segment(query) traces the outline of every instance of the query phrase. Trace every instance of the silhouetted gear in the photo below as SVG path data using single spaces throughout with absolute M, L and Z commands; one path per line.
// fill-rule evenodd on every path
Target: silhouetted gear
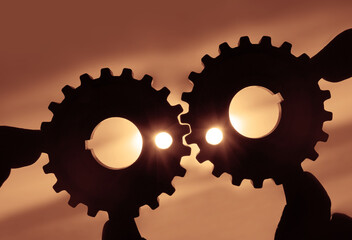
M 154 210 L 158 205 L 157 197 L 164 192 L 171 195 L 175 190 L 171 183 L 175 176 L 184 176 L 186 170 L 179 165 L 181 157 L 190 153 L 190 148 L 183 145 L 182 138 L 189 130 L 188 126 L 179 124 L 177 116 L 183 111 L 181 105 L 172 106 L 166 101 L 169 91 L 166 87 L 158 91 L 151 87 L 152 78 L 146 74 L 140 81 L 133 79 L 131 69 L 124 69 L 121 76 L 112 76 L 110 69 L 102 69 L 100 78 L 94 80 L 87 74 L 81 75 L 81 85 L 75 89 L 66 85 L 62 90 L 66 98 L 60 104 L 53 102 L 48 107 L 54 114 L 51 122 L 44 122 L 41 127 L 46 142 L 45 151 L 49 156 L 49 162 L 44 168 L 45 173 L 54 173 L 58 181 L 53 187 L 56 192 L 66 190 L 71 196 L 69 203 L 74 208 L 79 202 L 88 206 L 88 215 L 95 216 L 100 209 L 120 216 L 135 217 L 139 215 L 139 207 L 147 204 Z M 90 150 L 85 150 L 85 141 L 90 139 L 93 130 L 101 121 L 113 117 L 120 117 L 128 119 L 138 127 L 143 139 L 143 147 L 139 158 L 129 167 L 119 170 L 112 170 L 104 167 L 98 163 L 92 155 Z M 169 149 L 158 149 L 154 143 L 154 135 L 160 131 L 166 131 L 173 137 L 173 142 Z
M 310 58 L 304 54 L 297 58 L 291 54 L 291 44 L 286 42 L 279 48 L 272 46 L 270 37 L 263 36 L 259 44 L 251 44 L 248 37 L 241 37 L 238 47 L 232 48 L 226 43 L 219 45 L 220 53 L 215 59 L 206 54 L 202 59 L 205 69 L 200 73 L 191 72 L 189 79 L 195 84 L 192 92 L 183 94 L 182 99 L 189 104 L 189 112 L 181 116 L 182 122 L 190 124 L 192 132 L 186 138 L 187 142 L 199 144 L 200 152 L 197 157 L 199 163 L 209 159 L 214 165 L 213 175 L 218 176 L 225 172 L 232 174 L 232 183 L 239 186 L 243 179 L 251 179 L 255 187 L 261 187 L 264 179 L 273 178 L 278 185 L 292 171 L 301 170 L 301 163 L 306 157 L 314 160 L 319 156 L 313 148 L 318 141 L 326 141 L 328 136 L 322 129 L 323 122 L 332 119 L 332 113 L 324 110 L 324 101 L 330 97 L 330 91 L 321 91 L 317 83 L 320 79 L 311 74 Z M 232 126 L 229 117 L 229 106 L 234 95 L 247 86 L 261 86 L 271 90 L 274 94 L 280 93 L 283 99 L 281 103 L 281 119 L 276 129 L 270 134 L 262 138 L 256 139 L 247 138 L 238 133 Z M 214 126 L 221 126 L 225 139 L 218 145 L 211 145 L 207 143 L 205 137 L 207 130 Z

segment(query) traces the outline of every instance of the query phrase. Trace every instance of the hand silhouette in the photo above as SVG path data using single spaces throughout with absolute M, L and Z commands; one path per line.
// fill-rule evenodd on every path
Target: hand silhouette
M 38 130 L 29 130 L 11 127 L 4 126 L 0 126 L 0 188 L 8 177 L 12 168 L 18 168 L 30 165 L 36 162 L 41 154 L 42 150 L 42 141 L 41 132 Z
M 331 203 L 328 194 L 320 183 L 311 173 L 302 171 L 294 176 L 290 177 L 283 185 L 287 203 L 285 207 L 275 235 L 275 240 L 289 240 L 293 239 L 308 240 L 342 240 L 352 239 L 352 219 L 345 215 L 337 213 L 331 217 Z

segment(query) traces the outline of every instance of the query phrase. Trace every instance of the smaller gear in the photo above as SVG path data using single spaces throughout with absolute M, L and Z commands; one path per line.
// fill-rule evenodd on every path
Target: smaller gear
M 232 183 L 239 186 L 243 179 L 251 179 L 255 188 L 261 188 L 264 179 L 271 178 L 278 184 L 289 175 L 291 171 L 300 170 L 302 161 L 307 158 L 314 160 L 319 156 L 313 148 L 318 141 L 327 141 L 328 135 L 322 130 L 323 122 L 332 119 L 332 113 L 324 110 L 324 101 L 330 97 L 329 91 L 321 91 L 318 85 L 319 78 L 315 77 L 309 57 L 304 54 L 298 58 L 291 54 L 291 44 L 286 42 L 278 48 L 271 45 L 271 38 L 264 36 L 258 44 L 252 44 L 248 37 L 241 37 L 238 47 L 232 48 L 226 43 L 219 45 L 220 53 L 215 59 L 206 54 L 202 59 L 205 69 L 200 73 L 191 72 L 189 79 L 195 84 L 192 92 L 182 94 L 182 99 L 189 104 L 189 112 L 181 116 L 181 121 L 190 124 L 192 132 L 185 138 L 188 143 L 196 143 L 200 149 L 197 159 L 201 162 L 209 159 L 214 165 L 213 175 L 218 176 L 225 172 L 232 174 Z M 232 127 L 229 117 L 229 108 L 232 98 L 241 90 L 250 86 L 263 86 L 275 94 L 280 93 L 283 99 L 281 106 L 281 118 L 275 130 L 263 138 L 255 139 L 248 138 L 240 134 Z M 214 126 L 221 126 L 223 133 L 223 141 L 217 145 L 208 144 L 205 138 L 206 132 Z
M 181 157 L 190 154 L 190 148 L 183 145 L 182 138 L 189 130 L 188 126 L 180 124 L 177 117 L 183 111 L 180 105 L 172 106 L 166 101 L 170 91 L 166 88 L 157 91 L 151 87 L 152 78 L 146 74 L 140 81 L 133 79 L 131 69 L 124 69 L 120 76 L 113 76 L 109 69 L 102 69 L 100 78 L 94 80 L 87 74 L 81 75 L 81 85 L 75 89 L 69 86 L 64 87 L 62 91 L 66 98 L 60 103 L 50 103 L 49 108 L 54 114 L 51 122 L 44 122 L 41 127 L 46 140 L 45 152 L 49 154 L 49 162 L 44 168 L 45 173 L 54 173 L 58 181 L 53 187 L 56 192 L 66 190 L 71 196 L 68 204 L 74 207 L 81 202 L 88 206 L 88 215 L 95 216 L 100 209 L 115 215 L 138 217 L 140 207 L 146 204 L 155 209 L 158 205 L 158 196 L 164 192 L 171 195 L 175 190 L 171 183 L 175 176 L 184 176 L 186 170 L 180 166 Z M 129 120 L 136 125 L 142 135 L 143 145 L 139 158 L 129 167 L 119 170 L 108 169 L 99 164 L 92 155 L 90 150 L 85 149 L 85 141 L 90 139 L 93 130 L 101 121 L 112 117 L 121 117 Z M 166 131 L 172 136 L 173 142 L 169 149 L 158 149 L 154 143 L 154 135 L 161 131 Z

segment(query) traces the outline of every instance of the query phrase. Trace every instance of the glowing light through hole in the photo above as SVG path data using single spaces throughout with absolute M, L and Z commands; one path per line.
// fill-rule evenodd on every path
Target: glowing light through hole
M 116 117 L 106 119 L 98 124 L 93 131 L 90 140 L 86 141 L 86 149 L 91 150 L 92 155 L 98 163 L 107 168 L 115 170 L 127 168 L 133 164 L 138 158 L 142 150 L 143 142 L 141 134 L 137 127 L 127 119 Z
M 166 132 L 160 132 L 162 133 L 158 133 L 155 137 L 155 143 L 158 148 L 163 149 L 168 149 L 172 144 L 173 140 L 171 136 L 171 135 Z
M 218 128 L 212 128 L 208 130 L 206 134 L 206 140 L 209 144 L 216 145 L 220 143 L 223 139 L 223 135 L 222 131 Z
M 274 94 L 269 90 L 263 87 L 257 86 L 251 86 L 243 89 L 234 96 L 229 107 L 229 115 L 230 121 L 234 129 L 243 136 L 250 138 L 261 138 L 270 134 L 275 130 L 279 123 L 281 116 L 281 106 L 280 102 L 283 101 L 280 93 Z

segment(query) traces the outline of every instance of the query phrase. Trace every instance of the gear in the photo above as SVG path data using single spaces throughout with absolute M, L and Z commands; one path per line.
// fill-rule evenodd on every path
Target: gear
M 301 163 L 305 158 L 316 159 L 318 155 L 314 148 L 317 141 L 327 141 L 328 135 L 322 130 L 323 122 L 332 119 L 332 113 L 324 110 L 324 101 L 330 97 L 330 91 L 321 91 L 318 85 L 319 79 L 313 73 L 309 57 L 305 54 L 297 58 L 291 54 L 291 44 L 286 42 L 279 48 L 271 46 L 271 38 L 264 36 L 258 44 L 252 44 L 248 37 L 241 37 L 238 47 L 232 48 L 225 42 L 219 46 L 220 54 L 215 59 L 206 54 L 202 59 L 204 67 L 201 73 L 192 72 L 188 77 L 194 84 L 193 91 L 182 95 L 182 99 L 189 104 L 189 112 L 181 116 L 181 121 L 190 124 L 192 131 L 186 138 L 187 143 L 197 143 L 201 151 L 197 156 L 199 163 L 209 159 L 214 165 L 213 174 L 218 177 L 225 172 L 231 174 L 233 185 L 240 185 L 243 179 L 251 179 L 254 187 L 261 188 L 264 179 L 271 178 L 278 184 L 292 171 L 301 170 Z M 261 86 L 270 90 L 275 94 L 280 93 L 283 99 L 281 103 L 281 119 L 275 130 L 270 134 L 262 138 L 256 139 L 247 138 L 238 133 L 231 125 L 229 117 L 229 106 L 234 95 L 242 89 L 249 86 Z M 206 131 L 215 125 L 222 128 L 224 139 L 219 145 L 211 145 L 207 143 L 205 137 Z
M 182 138 L 189 130 L 188 126 L 180 124 L 177 117 L 183 111 L 180 105 L 170 106 L 166 99 L 170 91 L 166 88 L 157 91 L 151 87 L 152 78 L 146 74 L 140 81 L 133 79 L 131 69 L 124 69 L 121 76 L 113 76 L 109 69 L 102 69 L 100 78 L 94 80 L 87 74 L 81 75 L 81 85 L 75 89 L 66 85 L 62 90 L 65 97 L 62 103 L 50 103 L 49 108 L 53 113 L 52 121 L 43 123 L 41 128 L 46 140 L 45 152 L 49 155 L 49 163 L 44 166 L 45 173 L 54 173 L 58 181 L 53 187 L 56 192 L 66 190 L 71 196 L 68 204 L 74 207 L 81 202 L 88 206 L 88 215 L 95 216 L 100 209 L 113 214 L 136 217 L 139 213 L 139 207 L 147 204 L 154 210 L 158 205 L 158 196 L 164 192 L 170 195 L 175 191 L 171 183 L 175 176 L 184 176 L 186 170 L 179 165 L 181 157 L 190 153 L 190 148 L 183 145 Z M 139 158 L 130 166 L 124 169 L 116 170 L 105 168 L 96 161 L 89 150 L 85 150 L 85 141 L 89 139 L 94 128 L 102 121 L 111 117 L 123 117 L 134 123 L 140 131 L 143 139 L 143 147 Z M 154 135 L 160 131 L 167 131 L 173 138 L 173 143 L 169 149 L 157 149 L 154 143 Z

